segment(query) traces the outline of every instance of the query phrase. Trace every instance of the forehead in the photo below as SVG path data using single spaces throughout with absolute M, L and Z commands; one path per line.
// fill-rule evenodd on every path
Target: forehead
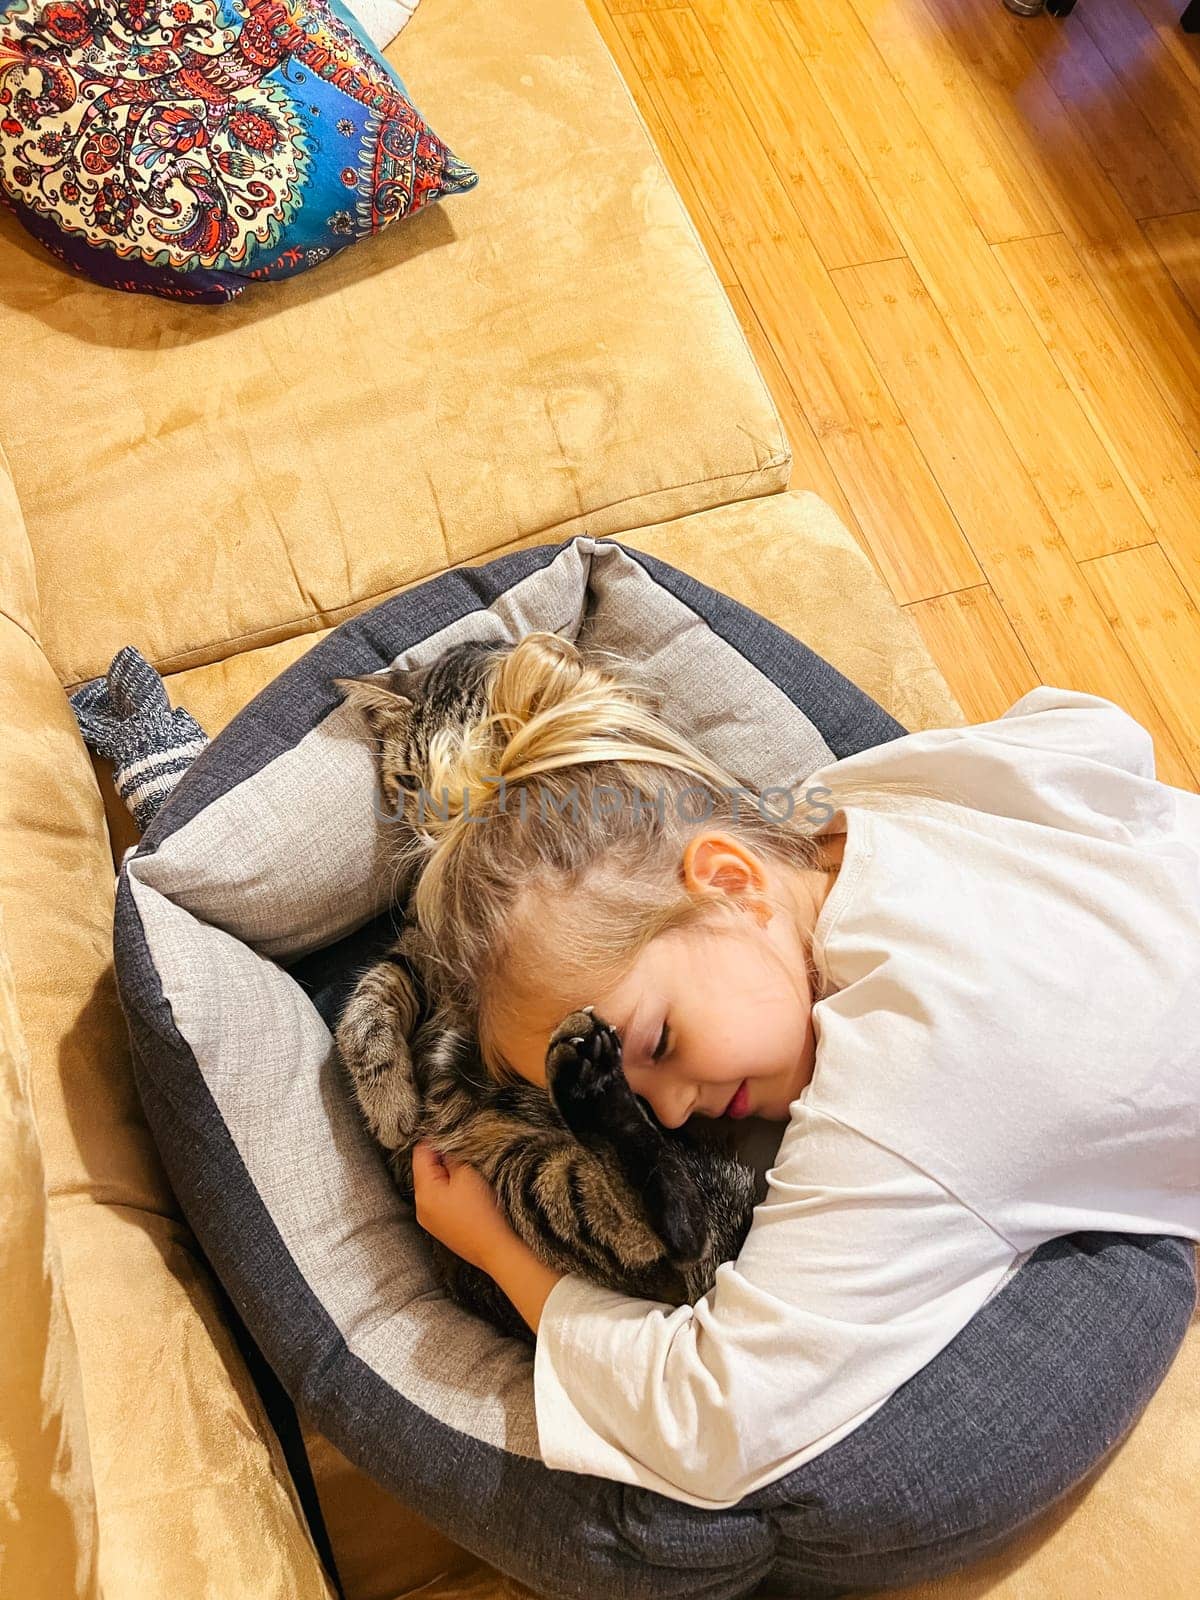
M 508 1013 L 495 1029 L 495 1041 L 507 1060 L 525 1078 L 540 1083 L 545 1083 L 545 1058 L 553 1032 L 570 1013 L 587 1005 L 594 1005 L 597 1015 L 617 1028 L 628 1045 L 628 1030 L 638 1016 L 645 996 L 664 987 L 665 935 L 649 943 L 619 979 L 598 980 L 593 984 L 575 974 L 560 986 L 551 984 L 545 965 L 541 968 L 546 988 Z

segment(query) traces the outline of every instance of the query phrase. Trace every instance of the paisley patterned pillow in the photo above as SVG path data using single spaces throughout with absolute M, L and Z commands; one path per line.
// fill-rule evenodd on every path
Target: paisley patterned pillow
M 479 180 L 426 125 L 395 74 L 339 0 L 0 0 L 0 190 L 28 230 L 69 266 L 113 288 L 203 302 L 228 301 L 254 280 L 283 278 L 317 264 L 346 245 Z

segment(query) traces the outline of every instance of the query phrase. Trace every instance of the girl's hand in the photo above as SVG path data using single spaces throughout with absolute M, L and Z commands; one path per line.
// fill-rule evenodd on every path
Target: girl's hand
M 443 1156 L 423 1139 L 413 1147 L 412 1163 L 416 1217 L 419 1225 L 458 1256 L 491 1275 L 490 1265 L 510 1242 L 519 1238 L 502 1212 L 491 1185 L 476 1170 L 454 1156 Z

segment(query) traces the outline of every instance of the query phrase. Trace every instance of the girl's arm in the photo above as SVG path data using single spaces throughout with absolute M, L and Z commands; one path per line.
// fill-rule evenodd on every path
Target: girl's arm
M 534 1333 L 538 1331 L 544 1305 L 551 1291 L 565 1275 L 545 1265 L 515 1232 L 510 1231 L 509 1236 L 497 1241 L 481 1265 L 504 1292 Z
M 498 1205 L 493 1189 L 477 1171 L 453 1158 L 444 1158 L 423 1140 L 413 1150 L 414 1203 L 419 1224 L 460 1257 L 479 1267 L 496 1281 L 536 1335 L 546 1298 L 564 1274 L 545 1266 L 514 1231 Z
M 646 1487 L 671 1498 L 709 1509 L 727 1508 L 829 1445 L 868 1416 L 954 1337 L 1018 1258 L 1015 1248 L 923 1171 L 827 1115 L 802 1109 L 794 1114 L 738 1260 L 719 1267 L 715 1287 L 693 1307 L 641 1300 L 542 1267 L 511 1230 L 485 1180 L 469 1168 L 457 1167 L 443 1183 L 426 1157 L 413 1157 L 419 1221 L 460 1254 L 494 1276 L 536 1333 L 534 1392 L 540 1450 L 546 1465 Z
M 795 1109 L 769 1187 L 737 1260 L 719 1267 L 714 1288 L 692 1307 L 634 1299 L 568 1273 L 543 1302 L 534 1361 L 534 1389 L 540 1451 L 546 1465 L 639 1485 L 705 1509 L 724 1509 L 787 1474 L 861 1423 L 954 1338 L 1020 1257 L 1012 1245 L 926 1173 L 822 1113 Z
M 1118 768 L 1130 776 L 1155 779 L 1155 754 L 1152 734 L 1121 707 L 1099 695 L 1040 684 L 1021 697 L 999 719 L 981 726 L 1000 739 Z

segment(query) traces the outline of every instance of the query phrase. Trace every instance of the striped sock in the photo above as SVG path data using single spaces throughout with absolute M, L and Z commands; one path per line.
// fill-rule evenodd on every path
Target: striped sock
M 112 762 L 115 787 L 143 833 L 190 765 L 210 741 L 198 723 L 182 708 L 172 709 L 161 676 L 135 648 L 126 646 L 114 657 L 106 676 L 89 681 L 69 697 L 85 742 L 94 752 Z

